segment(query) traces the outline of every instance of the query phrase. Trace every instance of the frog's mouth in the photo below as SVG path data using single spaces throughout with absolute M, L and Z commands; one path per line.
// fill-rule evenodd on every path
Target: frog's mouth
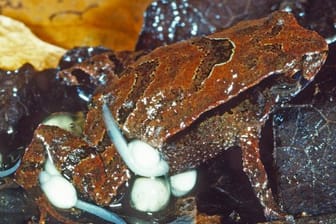
M 134 140 L 128 143 L 122 134 L 109 109 L 106 103 L 104 103 L 102 108 L 104 121 L 106 126 L 107 132 L 110 138 L 118 152 L 121 157 L 131 171 L 138 175 L 146 177 L 152 177 L 163 176 L 168 174 L 169 168 L 168 162 L 164 160 L 159 151 L 151 146 L 145 142 L 138 140 Z

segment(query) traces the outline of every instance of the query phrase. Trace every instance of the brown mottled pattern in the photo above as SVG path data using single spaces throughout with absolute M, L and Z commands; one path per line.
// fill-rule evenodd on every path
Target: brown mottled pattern
M 143 95 L 136 103 L 136 107 L 126 120 L 122 127 L 125 134 L 130 138 L 139 138 L 159 148 L 167 139 L 192 124 L 201 114 L 224 103 L 273 74 L 281 73 L 285 76 L 291 76 L 299 70 L 303 70 L 303 74 L 306 79 L 310 80 L 319 69 L 324 60 L 325 56 L 319 53 L 327 51 L 327 46 L 323 38 L 316 33 L 305 29 L 298 25 L 293 16 L 284 12 L 277 12 L 266 18 L 240 23 L 233 27 L 211 35 L 206 38 L 197 38 L 158 48 L 135 62 L 131 69 L 127 69 L 120 79 L 114 81 L 111 94 L 117 97 L 110 107 L 114 116 L 130 94 L 125 91 L 133 88 L 137 67 L 148 61 L 158 60 L 159 63 L 155 70 L 155 77 L 146 88 Z M 220 40 L 225 38 L 234 44 L 234 49 L 222 47 L 224 52 L 218 55 L 226 57 L 217 60 L 223 62 L 233 49 L 232 59 L 214 66 L 211 62 L 208 68 L 202 68 L 203 72 L 209 72 L 197 76 L 206 78 L 202 83 L 202 88 L 195 92 L 190 93 L 195 75 L 207 56 L 207 51 L 201 50 L 192 43 L 208 40 Z M 305 63 L 305 57 L 313 54 L 317 54 L 316 63 Z M 177 89 L 182 95 L 176 96 Z M 310 68 L 304 68 L 305 64 Z M 178 102 L 173 99 L 179 98 Z
M 30 153 L 25 153 L 22 159 L 22 162 L 19 168 L 16 172 L 15 174 L 15 178 L 16 182 L 26 189 L 35 188 L 39 188 L 38 185 L 38 175 L 39 173 L 43 168 L 45 160 L 45 153 L 42 141 L 38 138 L 34 138 L 28 147 L 34 148 L 35 149 L 29 152 Z M 37 133 L 39 132 L 38 129 L 34 132 Z M 40 188 L 38 192 L 41 192 Z
M 22 164 L 15 175 L 16 182 L 27 189 L 32 188 L 37 188 L 40 193 L 38 176 L 42 169 L 48 154 L 47 150 L 55 165 L 65 178 L 72 182 L 81 196 L 87 200 L 91 200 L 100 205 L 106 205 L 110 203 L 112 199 L 117 193 L 117 189 L 128 179 L 127 170 L 120 158 L 113 147 L 105 147 L 104 151 L 100 152 L 89 144 L 83 139 L 72 134 L 57 127 L 41 125 L 36 130 L 34 135 L 35 137 L 25 153 Z
M 132 111 L 134 110 L 135 106 L 135 104 L 138 100 L 143 94 L 146 89 L 146 88 L 152 81 L 154 77 L 155 71 L 156 68 L 158 64 L 157 60 L 153 60 L 155 61 L 147 61 L 143 63 L 136 67 L 134 72 L 136 76 L 135 81 L 132 87 L 132 89 L 124 103 L 118 112 L 118 116 L 119 122 L 124 123 L 127 118 Z
M 162 153 L 170 165 L 170 172 L 173 174 L 195 167 L 214 158 L 224 151 L 236 146 L 241 147 L 242 155 L 243 171 L 246 173 L 254 190 L 262 205 L 270 211 L 274 212 L 279 212 L 280 210 L 273 199 L 271 190 L 268 188 L 266 172 L 260 158 L 259 147 L 259 142 L 262 128 L 273 109 L 279 96 L 277 87 L 285 89 L 289 96 L 301 89 L 301 85 L 297 85 L 298 89 L 290 87 L 299 82 L 290 77 L 274 76 L 265 80 L 255 88 L 246 91 L 226 104 L 224 104 L 212 111 L 205 113 L 201 118 L 186 129 L 167 140 L 161 149 Z M 271 216 L 269 213 L 264 215 Z

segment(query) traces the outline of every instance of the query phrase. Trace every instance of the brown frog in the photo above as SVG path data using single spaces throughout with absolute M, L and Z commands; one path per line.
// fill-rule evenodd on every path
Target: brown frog
M 101 108 L 102 101 L 105 119 L 110 121 L 111 127 L 113 121 L 104 106 L 107 104 L 123 134 L 129 140 L 137 139 L 152 146 L 160 153 L 161 163 L 153 164 L 152 170 L 157 166 L 168 164 L 170 174 L 178 173 L 196 166 L 214 157 L 224 150 L 236 145 L 241 148 L 244 171 L 247 175 L 256 194 L 265 209 L 266 218 L 279 218 L 281 211 L 274 201 L 267 182 L 267 176 L 259 154 L 259 142 L 261 129 L 275 107 L 289 100 L 311 81 L 325 61 L 328 47 L 324 39 L 314 32 L 306 30 L 299 26 L 291 14 L 284 12 L 275 12 L 267 18 L 252 21 L 242 22 L 231 28 L 205 37 L 201 37 L 159 48 L 142 57 L 126 69 L 121 76 L 111 79 L 108 86 L 95 96 L 94 100 L 96 108 Z M 136 173 L 142 171 L 132 169 L 135 165 L 123 158 L 129 168 Z M 106 125 L 112 140 L 116 131 Z M 158 175 L 162 175 L 168 169 L 163 169 Z M 97 114 L 97 123 L 102 122 Z
M 120 158 L 115 151 L 115 147 L 127 165 L 134 173 L 146 176 L 153 176 L 179 173 L 205 162 L 232 146 L 239 146 L 242 150 L 243 167 L 256 193 L 265 209 L 265 215 L 271 219 L 274 214 L 277 218 L 281 212 L 274 200 L 267 184 L 267 177 L 262 163 L 260 159 L 258 142 L 260 137 L 261 128 L 274 108 L 294 96 L 313 78 L 325 61 L 328 47 L 323 38 L 313 31 L 306 30 L 299 26 L 292 15 L 284 12 L 276 12 L 266 18 L 240 23 L 231 28 L 205 37 L 201 37 L 159 48 L 139 58 L 120 73 L 108 76 L 106 85 L 99 86 L 93 97 L 84 128 L 84 139 L 72 136 L 54 127 L 41 126 L 36 130 L 34 139 L 24 155 L 21 166 L 16 173 L 16 181 L 28 190 L 35 189 L 37 199 L 42 197 L 37 176 L 43 167 L 47 152 L 52 152 L 56 166 L 64 176 L 74 183 L 77 189 L 97 204 L 106 205 L 115 194 L 106 191 L 104 183 L 112 179 L 107 174 L 114 174 L 120 177 L 113 189 L 117 189 L 127 176 Z M 139 163 L 142 157 L 133 157 L 132 149 L 126 141 L 137 141 L 147 145 L 160 157 L 150 164 L 143 170 Z M 74 180 L 77 174 L 80 180 L 85 179 L 85 173 L 93 173 L 93 171 L 100 170 L 82 187 L 80 182 Z M 113 145 L 106 140 L 106 132 L 112 137 Z M 53 212 L 49 205 L 49 211 L 60 220 L 62 216 Z M 108 198 L 95 198 L 103 192 Z M 113 155 L 105 158 L 102 153 Z M 118 127 L 123 132 L 118 135 Z M 98 188 L 96 182 L 102 183 Z M 112 168 L 105 172 L 106 167 Z

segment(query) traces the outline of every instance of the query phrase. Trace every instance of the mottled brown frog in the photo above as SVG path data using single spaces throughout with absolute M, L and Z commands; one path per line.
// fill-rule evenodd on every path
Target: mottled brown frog
M 231 28 L 205 37 L 201 37 L 159 48 L 142 57 L 124 71 L 121 76 L 112 78 L 108 86 L 95 96 L 96 107 L 101 108 L 102 102 L 107 104 L 123 134 L 127 140 L 137 139 L 150 145 L 160 153 L 161 163 L 154 163 L 152 169 L 158 169 L 157 175 L 162 175 L 168 170 L 161 167 L 169 167 L 169 174 L 178 173 L 194 167 L 213 158 L 221 152 L 233 146 L 241 147 L 244 171 L 248 176 L 257 196 L 265 208 L 265 214 L 269 219 L 280 216 L 281 211 L 274 201 L 267 182 L 267 176 L 259 155 L 259 142 L 261 129 L 274 108 L 289 100 L 299 92 L 312 80 L 326 59 L 328 47 L 324 39 L 316 33 L 302 28 L 291 14 L 284 12 L 275 12 L 267 18 L 252 21 L 242 22 Z M 136 173 L 141 173 L 141 168 L 124 158 L 128 167 Z M 105 108 L 105 120 L 112 120 Z M 115 131 L 107 127 L 113 140 Z M 132 151 L 126 147 L 118 151 Z M 97 115 L 97 123 L 102 122 Z M 96 126 L 103 127 L 102 123 Z
M 91 146 L 104 145 L 113 151 L 115 147 L 127 165 L 134 173 L 146 176 L 154 176 L 179 173 L 197 166 L 209 160 L 232 146 L 239 146 L 242 150 L 243 167 L 258 197 L 265 208 L 265 215 L 269 218 L 280 217 L 281 211 L 273 199 L 271 192 L 267 184 L 267 177 L 259 153 L 259 141 L 261 129 L 268 117 L 275 107 L 295 96 L 304 86 L 312 80 L 326 59 L 328 47 L 324 39 L 314 32 L 300 27 L 291 14 L 284 12 L 276 12 L 266 18 L 240 23 L 229 29 L 207 36 L 192 39 L 156 49 L 146 55 L 142 56 L 120 73 L 107 77 L 107 83 L 98 88 L 93 97 L 84 128 L 84 137 L 85 145 Z M 57 147 L 62 147 L 65 134 L 41 125 L 35 135 L 33 142 L 39 141 L 40 146 L 38 150 L 31 146 L 27 150 L 16 176 L 17 182 L 28 190 L 39 185 L 37 176 L 41 169 L 46 156 L 46 145 L 57 142 Z M 128 141 L 135 140 L 147 145 L 158 157 L 147 164 L 145 168 L 141 165 L 144 156 L 134 156 L 134 147 L 129 147 Z M 63 159 L 70 157 L 81 163 L 82 157 L 76 157 L 75 148 L 71 148 L 66 152 L 55 152 L 54 158 L 58 158 L 57 167 L 64 174 L 64 170 L 75 170 Z M 89 185 L 85 185 L 84 194 L 91 195 L 87 188 L 106 194 L 106 188 L 99 189 Z M 90 156 L 83 156 L 90 165 L 82 167 L 82 171 L 94 169 L 96 163 L 90 161 Z M 83 154 L 96 153 L 95 148 L 83 147 Z M 113 145 L 106 144 L 106 132 L 112 137 Z M 101 204 L 97 198 L 90 197 L 94 202 Z M 116 161 L 120 158 L 114 153 L 112 158 Z M 122 134 L 118 133 L 119 128 Z

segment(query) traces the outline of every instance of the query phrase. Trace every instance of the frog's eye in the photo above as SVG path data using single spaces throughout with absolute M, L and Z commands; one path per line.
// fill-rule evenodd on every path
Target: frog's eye
M 39 178 L 40 183 L 43 191 L 48 199 L 50 203 L 56 207 L 63 209 L 68 209 L 74 207 L 83 210 L 99 217 L 107 221 L 118 224 L 125 224 L 125 221 L 121 219 L 118 215 L 93 204 L 88 203 L 77 198 L 77 193 L 75 187 L 59 173 L 50 159 L 48 159 L 45 164 L 45 169 L 40 173 Z
M 129 143 L 128 144 L 126 140 L 119 129 L 107 105 L 104 103 L 102 108 L 104 121 L 106 126 L 107 132 L 112 141 L 121 157 L 131 171 L 138 175 L 149 177 L 162 176 L 168 173 L 169 169 L 168 163 L 163 159 L 158 151 L 148 144 L 142 141 L 138 140 L 134 140 Z

